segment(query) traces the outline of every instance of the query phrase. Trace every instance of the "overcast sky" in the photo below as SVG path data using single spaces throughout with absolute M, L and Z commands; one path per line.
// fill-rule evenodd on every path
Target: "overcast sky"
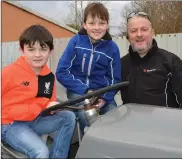
M 69 7 L 70 3 L 73 3 L 73 1 L 16 1 L 18 2 L 25 6 L 30 8 L 35 11 L 52 18 L 64 24 L 69 13 Z M 112 26 L 116 26 L 116 27 L 120 25 L 122 19 L 121 18 L 121 11 L 124 5 L 130 2 L 122 1 L 108 1 L 106 4 L 110 14 L 110 25 Z M 85 1 L 84 1 L 85 3 L 87 2 Z

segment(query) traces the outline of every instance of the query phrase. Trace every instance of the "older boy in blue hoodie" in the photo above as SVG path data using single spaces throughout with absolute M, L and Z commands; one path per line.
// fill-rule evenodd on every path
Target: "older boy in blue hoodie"
M 107 30 L 108 30 L 109 15 L 108 11 L 102 3 L 94 2 L 86 6 L 84 13 L 83 28 L 71 39 L 62 56 L 59 61 L 56 72 L 56 77 L 59 83 L 63 85 L 67 90 L 67 96 L 69 99 L 78 96 L 82 95 L 86 93 L 91 90 L 92 91 L 120 82 L 121 80 L 120 54 L 117 46 L 111 37 Z M 96 106 L 100 110 L 100 114 L 104 114 L 113 108 L 117 106 L 114 97 L 117 91 L 112 91 L 101 95 Z M 81 130 L 83 134 L 84 127 L 88 125 L 87 121 L 85 119 L 83 111 L 75 112 L 79 118 Z

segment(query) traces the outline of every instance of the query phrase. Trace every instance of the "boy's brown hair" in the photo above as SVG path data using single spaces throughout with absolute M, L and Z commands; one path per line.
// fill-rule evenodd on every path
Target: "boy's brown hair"
M 84 16 L 84 22 L 85 24 L 88 16 L 89 15 L 93 16 L 91 17 L 93 18 L 97 17 L 103 20 L 106 20 L 108 24 L 109 20 L 109 14 L 107 8 L 101 3 L 97 2 L 93 2 L 93 3 L 88 4 L 86 8 L 85 7 Z
M 24 45 L 25 45 L 29 44 L 27 45 L 31 46 L 35 44 L 35 42 L 39 42 L 41 47 L 45 47 L 46 44 L 49 48 L 51 51 L 54 47 L 53 42 L 53 37 L 51 33 L 43 26 L 39 25 L 31 25 L 30 27 L 26 28 L 20 36 L 19 40 L 20 46 L 22 50 L 24 49 Z

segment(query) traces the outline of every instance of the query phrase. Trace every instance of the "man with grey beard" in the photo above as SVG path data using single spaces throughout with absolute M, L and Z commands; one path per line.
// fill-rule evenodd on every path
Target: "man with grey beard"
M 130 103 L 148 104 L 152 105 L 168 107 L 182 108 L 182 60 L 176 55 L 163 49 L 158 48 L 157 43 L 154 38 L 154 31 L 152 25 L 148 16 L 145 12 L 136 12 L 129 15 L 127 19 L 127 37 L 130 43 L 129 50 L 128 54 L 121 58 L 121 67 L 122 81 L 130 81 L 129 87 L 124 90 L 121 90 L 121 97 L 123 101 L 123 104 Z

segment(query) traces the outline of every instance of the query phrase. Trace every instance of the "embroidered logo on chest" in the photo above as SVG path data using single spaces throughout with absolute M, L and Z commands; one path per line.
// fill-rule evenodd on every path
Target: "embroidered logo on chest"
M 143 72 L 152 72 L 156 71 L 156 69 L 143 69 Z
M 24 81 L 20 84 L 24 86 L 29 86 L 30 82 L 26 81 Z
M 46 94 L 50 94 L 50 82 L 45 82 L 45 88 L 44 93 Z

